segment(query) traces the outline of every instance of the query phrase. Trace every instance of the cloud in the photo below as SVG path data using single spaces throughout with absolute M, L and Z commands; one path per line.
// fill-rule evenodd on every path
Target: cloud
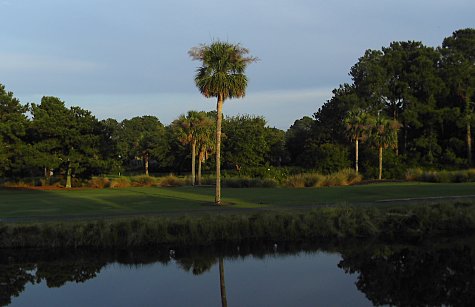
M 22 54 L 0 53 L 0 70 L 11 73 L 20 72 L 26 72 L 35 73 L 39 72 L 58 73 L 85 73 L 95 71 L 102 68 L 100 64 L 88 61 L 48 56 L 43 56 L 27 54 Z

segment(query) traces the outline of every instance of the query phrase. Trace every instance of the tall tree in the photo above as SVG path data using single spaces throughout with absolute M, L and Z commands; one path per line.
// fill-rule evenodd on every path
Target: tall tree
M 270 145 L 267 138 L 266 120 L 262 117 L 256 116 L 243 115 L 239 116 L 226 117 L 223 124 L 223 131 L 226 137 L 223 141 L 224 148 L 223 153 L 223 164 L 228 168 L 234 168 L 239 171 L 242 168 L 260 166 L 264 164 L 266 156 L 270 151 Z
M 401 121 L 403 130 L 402 145 L 403 152 L 406 153 L 408 146 L 408 136 L 413 140 L 412 148 L 417 147 L 415 144 L 427 143 L 425 139 L 427 135 L 434 135 L 434 131 L 429 128 L 428 122 L 431 122 L 432 126 L 439 124 L 439 115 L 436 109 L 435 99 L 439 96 L 444 86 L 438 72 L 438 62 L 440 58 L 440 54 L 434 48 L 425 46 L 421 42 L 411 41 L 406 42 L 392 42 L 389 47 L 382 49 L 384 54 L 382 64 L 385 68 L 387 73 L 385 96 L 385 104 L 386 112 L 394 120 Z M 430 153 L 433 146 L 432 142 L 429 142 L 429 148 L 421 149 Z M 409 130 L 412 127 L 413 136 L 409 135 Z M 397 143 L 396 148 L 396 153 L 399 154 L 399 147 Z
M 221 190 L 220 173 L 221 161 L 220 157 L 221 145 L 222 110 L 224 102 L 227 99 L 244 97 L 248 81 L 245 72 L 246 67 L 251 63 L 257 60 L 255 57 L 248 56 L 249 50 L 238 45 L 220 41 L 216 41 L 208 45 L 204 44 L 193 48 L 189 51 L 189 55 L 195 60 L 201 61 L 202 65 L 197 70 L 195 77 L 195 84 L 203 95 L 208 98 L 213 97 L 217 97 L 216 132 L 216 182 L 215 201 L 216 205 L 221 205 Z
M 397 121 L 378 116 L 378 117 L 373 127 L 373 130 L 370 136 L 372 143 L 378 148 L 379 166 L 379 170 L 378 179 L 381 180 L 382 179 L 383 155 L 383 149 L 391 147 L 395 149 L 397 142 L 396 133 L 400 126 L 400 125 Z
M 275 166 L 279 166 L 279 167 L 288 163 L 290 158 L 287 150 L 285 144 L 285 137 L 286 135 L 285 131 L 279 129 L 274 127 L 266 127 L 266 143 L 268 144 L 269 148 L 268 154 L 265 155 L 265 162 L 271 165 Z
M 445 38 L 442 45 L 441 51 L 443 55 L 442 66 L 444 77 L 455 99 L 460 102 L 461 113 L 462 115 L 461 122 L 464 123 L 466 132 L 466 144 L 468 165 L 472 165 L 472 136 L 471 134 L 473 118 L 475 89 L 475 29 L 468 28 L 455 31 L 452 36 Z
M 26 129 L 28 122 L 25 114 L 28 108 L 29 107 L 21 105 L 19 100 L 13 96 L 13 92 L 6 92 L 4 85 L 0 84 L 0 176 L 11 175 L 16 163 L 22 155 L 25 148 L 24 143 L 22 139 L 25 135 Z
M 103 143 L 100 125 L 98 121 L 89 111 L 76 107 L 67 108 L 64 102 L 55 97 L 43 97 L 40 105 L 32 104 L 31 110 L 32 120 L 29 133 L 35 148 L 37 166 L 56 169 L 58 168 L 64 171 L 66 175 L 66 187 L 70 188 L 72 184 L 71 179 L 72 175 L 75 174 L 87 177 L 91 175 L 101 173 L 105 167 L 103 156 L 101 149 L 101 144 Z
M 290 159 L 292 164 L 297 165 L 302 161 L 301 156 L 303 153 L 303 149 L 308 142 L 311 135 L 312 129 L 314 124 L 314 120 L 311 117 L 305 116 L 300 119 L 294 121 L 294 122 L 286 132 L 285 135 L 285 146 L 290 155 Z
M 119 133 L 120 135 L 118 143 L 119 152 L 122 157 L 126 157 L 129 161 L 138 158 L 143 161 L 145 175 L 149 176 L 149 163 L 152 158 L 160 162 L 164 160 L 166 155 L 168 152 L 168 145 L 165 128 L 156 116 L 143 116 L 141 117 L 135 117 L 131 119 L 126 119 L 122 121 Z
M 364 141 L 368 138 L 370 131 L 372 125 L 373 119 L 368 112 L 366 112 L 361 109 L 356 109 L 348 112 L 347 116 L 345 117 L 344 122 L 346 126 L 347 132 L 350 138 L 355 144 L 355 170 L 358 174 L 359 169 L 358 165 L 359 155 L 359 142 Z

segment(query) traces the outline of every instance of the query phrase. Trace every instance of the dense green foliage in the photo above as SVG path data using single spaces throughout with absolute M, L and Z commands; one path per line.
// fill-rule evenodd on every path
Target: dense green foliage
M 391 118 L 394 122 L 393 134 L 387 133 L 383 148 L 393 143 L 393 157 L 389 156 L 389 164 L 383 167 L 383 177 L 401 177 L 404 167 L 418 166 L 432 169 L 449 168 L 464 168 L 472 165 L 472 141 L 471 132 L 474 118 L 472 114 L 474 98 L 475 64 L 475 29 L 463 29 L 455 32 L 443 42 L 442 47 L 437 49 L 425 46 L 420 42 L 394 42 L 380 50 L 367 50 L 350 71 L 352 84 L 344 84 L 333 91 L 333 97 L 314 114 L 314 121 L 306 139 L 298 141 L 306 146 L 298 166 L 315 165 L 307 162 L 316 150 L 307 150 L 329 143 L 339 144 L 355 148 L 357 140 L 365 140 L 365 124 L 350 114 L 370 115 L 374 118 Z M 367 177 L 378 177 L 377 173 L 378 157 L 370 151 L 378 150 L 371 146 L 376 144 L 375 134 L 370 131 L 368 137 L 374 142 L 360 142 L 359 152 L 360 171 Z M 357 152 L 353 149 L 354 155 L 352 160 L 356 162 Z

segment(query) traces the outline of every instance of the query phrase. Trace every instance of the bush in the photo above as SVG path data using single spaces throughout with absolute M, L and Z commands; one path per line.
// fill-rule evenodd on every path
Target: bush
M 247 177 L 237 177 L 233 178 L 226 178 L 222 179 L 221 183 L 223 187 L 236 188 L 244 188 L 265 187 L 274 187 L 278 186 L 278 182 L 276 180 L 268 178 L 268 179 L 253 178 Z
M 422 170 L 421 168 L 416 168 L 407 170 L 405 176 L 406 180 L 413 181 L 433 182 L 440 183 L 452 183 L 471 182 L 475 182 L 475 169 L 452 171 L 441 170 L 443 171 L 426 170 Z
M 299 175 L 295 175 L 288 177 L 284 184 L 284 186 L 292 188 L 304 188 L 306 185 L 306 180 L 303 174 L 297 174 Z
M 159 181 L 156 177 L 149 176 L 145 175 L 141 175 L 139 176 L 134 176 L 130 177 L 131 183 L 132 186 L 137 187 L 147 187 L 154 186 L 158 185 Z
M 127 177 L 119 177 L 111 180 L 109 187 L 112 188 L 123 188 L 130 187 L 131 185 L 131 180 Z
M 348 168 L 327 176 L 326 175 L 325 182 L 324 182 L 326 186 L 336 186 L 351 185 L 359 182 L 362 180 L 362 176 L 354 171 L 356 170 L 350 169 Z
M 318 173 L 309 173 L 290 176 L 285 183 L 286 188 L 287 187 L 299 188 L 306 187 L 337 186 L 356 184 L 362 180 L 362 176 L 358 174 L 352 169 L 344 169 L 335 173 L 325 176 Z
M 167 175 L 169 176 L 161 177 L 160 177 L 158 181 L 158 185 L 162 187 L 172 187 L 181 186 L 185 185 L 186 181 L 186 179 L 184 178 L 179 178 L 173 175 Z
M 87 186 L 93 188 L 101 188 L 99 189 L 105 188 L 110 186 L 111 182 L 109 178 L 105 177 L 93 177 L 88 181 Z

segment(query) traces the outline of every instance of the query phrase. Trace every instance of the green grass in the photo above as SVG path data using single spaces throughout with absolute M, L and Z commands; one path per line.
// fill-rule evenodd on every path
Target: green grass
M 201 213 L 248 211 L 255 209 L 283 209 L 300 208 L 304 206 L 328 206 L 346 204 L 352 204 L 362 206 L 387 206 L 427 202 L 426 198 L 475 195 L 475 183 L 409 183 L 387 183 L 341 187 L 307 188 L 298 189 L 292 188 L 279 188 L 223 189 L 223 202 L 229 205 L 222 208 L 213 207 L 214 195 L 214 187 L 180 187 L 170 188 L 148 187 L 134 187 L 119 189 L 98 189 L 45 191 L 17 189 L 0 189 L 0 219 L 30 219 L 41 218 L 96 217 L 119 215 L 164 214 L 186 215 Z M 401 201 L 379 202 L 385 200 L 394 200 L 404 198 L 416 198 L 410 201 Z

